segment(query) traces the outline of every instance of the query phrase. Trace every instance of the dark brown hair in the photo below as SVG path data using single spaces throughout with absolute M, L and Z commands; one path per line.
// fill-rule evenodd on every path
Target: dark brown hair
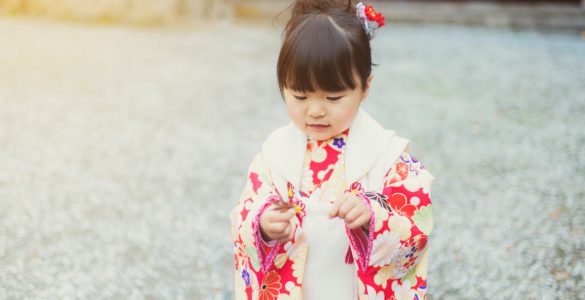
M 356 13 L 355 8 L 351 0 L 297 0 L 292 5 L 291 18 L 286 25 L 283 34 L 283 40 L 277 64 L 277 77 L 281 95 L 285 87 L 293 90 L 305 92 L 313 92 L 318 89 L 333 92 L 360 87 L 365 91 L 367 83 L 367 78 L 371 75 L 372 65 L 370 39 Z M 354 79 L 357 74 L 359 82 Z

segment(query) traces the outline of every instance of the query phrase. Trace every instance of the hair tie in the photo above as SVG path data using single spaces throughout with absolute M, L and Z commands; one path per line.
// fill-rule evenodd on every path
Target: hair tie
M 381 13 L 377 12 L 371 5 L 366 5 L 362 2 L 358 2 L 356 5 L 356 14 L 362 23 L 369 37 L 372 38 L 374 37 L 374 31 L 381 27 L 385 25 L 384 21 L 384 17 Z

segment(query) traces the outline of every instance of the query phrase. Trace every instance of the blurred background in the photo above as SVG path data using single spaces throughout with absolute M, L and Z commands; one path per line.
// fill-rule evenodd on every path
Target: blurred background
M 245 184 L 247 167 L 269 133 L 289 121 L 274 76 L 282 28 L 287 16 L 273 17 L 292 2 L 277 0 L 0 0 L 0 299 L 233 299 L 233 254 L 228 216 Z M 387 23 L 372 42 L 375 80 L 364 108 L 386 127 L 412 140 L 412 151 L 436 178 L 432 194 L 435 222 L 430 251 L 428 299 L 585 299 L 585 2 L 577 0 L 515 1 L 370 1 L 386 18 Z

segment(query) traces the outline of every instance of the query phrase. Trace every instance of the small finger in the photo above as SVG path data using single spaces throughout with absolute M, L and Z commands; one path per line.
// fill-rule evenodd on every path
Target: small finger
M 286 210 L 288 208 L 284 203 L 280 202 L 273 202 L 270 207 L 271 210 L 275 211 L 279 211 Z
M 287 222 L 281 222 L 280 224 L 279 222 L 278 233 L 282 235 L 286 234 L 286 231 L 289 226 L 289 223 Z
M 279 235 L 277 239 L 281 242 L 285 242 L 287 241 L 289 236 L 292 231 L 292 228 L 289 226 L 283 233 Z
M 338 199 L 337 200 L 333 205 L 329 212 L 329 217 L 332 218 L 339 216 L 339 210 L 341 206 L 345 201 L 345 197 L 344 199 L 343 197 Z
M 282 234 L 284 238 L 285 237 L 289 236 L 291 231 L 292 231 L 292 228 L 289 223 L 285 229 Z
M 286 211 L 280 211 L 274 214 L 272 220 L 278 222 L 286 222 L 288 221 L 295 215 L 294 210 L 290 209 Z
M 345 219 L 346 215 L 351 211 L 356 204 L 356 202 L 355 201 L 347 200 L 341 206 L 338 213 L 339 217 Z
M 328 215 L 329 219 L 331 219 L 337 216 L 337 210 L 335 206 L 333 206 L 329 211 Z
M 359 228 L 363 226 L 365 226 L 369 227 L 368 224 L 369 224 L 370 216 L 368 215 L 362 215 L 359 217 L 354 221 L 349 224 L 348 225 L 348 226 L 351 230 Z
M 267 229 L 268 230 L 274 234 L 280 235 L 281 234 L 284 232 L 289 224 L 288 222 L 278 222 L 274 223 L 270 223 Z
M 351 223 L 358 219 L 358 217 L 360 217 L 362 213 L 360 210 L 355 207 L 353 209 L 347 213 L 344 219 L 346 223 L 350 224 Z
M 280 236 L 279 237 L 279 238 L 281 242 L 285 242 L 289 240 L 292 233 L 293 232 L 292 227 L 290 227 Z
M 335 194 L 335 199 L 341 199 L 345 198 L 345 196 L 346 192 L 344 191 L 336 191 Z

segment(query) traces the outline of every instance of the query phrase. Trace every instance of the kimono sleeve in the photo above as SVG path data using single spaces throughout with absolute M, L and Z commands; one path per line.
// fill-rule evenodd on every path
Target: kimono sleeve
M 386 174 L 382 191 L 367 191 L 359 190 L 354 192 L 352 186 L 352 191 L 369 206 L 371 215 L 369 232 L 353 232 L 354 239 L 358 240 L 360 234 L 365 237 L 361 239 L 364 246 L 360 248 L 368 252 L 361 254 L 365 261 L 361 263 L 362 268 L 369 274 L 375 274 L 374 279 L 375 283 L 385 288 L 390 279 L 403 279 L 399 282 L 392 281 L 392 285 L 415 285 L 418 289 L 426 287 L 427 267 L 427 242 L 433 226 L 432 207 L 430 197 L 431 186 L 434 178 L 415 157 L 404 151 L 398 160 Z
M 235 253 L 235 264 L 236 272 L 241 273 L 247 287 L 256 276 L 251 276 L 261 271 L 267 260 L 274 251 L 277 245 L 274 243 L 268 243 L 264 242 L 261 236 L 259 226 L 259 219 L 261 215 L 271 202 L 270 200 L 274 198 L 280 199 L 279 195 L 274 187 L 269 169 L 264 160 L 261 153 L 258 153 L 250 165 L 248 171 L 246 184 L 240 196 L 238 203 L 232 210 L 230 216 L 232 235 Z

